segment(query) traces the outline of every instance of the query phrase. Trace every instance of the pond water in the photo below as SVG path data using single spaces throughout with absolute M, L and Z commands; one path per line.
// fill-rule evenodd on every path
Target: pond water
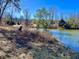
M 66 46 L 72 49 L 77 52 L 79 52 L 79 30 L 48 30 L 51 35 L 54 35 L 57 39 L 58 40 Z

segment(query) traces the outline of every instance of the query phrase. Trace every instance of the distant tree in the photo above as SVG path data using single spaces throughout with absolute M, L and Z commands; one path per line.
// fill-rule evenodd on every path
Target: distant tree
M 48 24 L 46 20 L 47 20 L 48 16 L 48 10 L 47 12 L 46 8 L 42 8 L 38 9 L 36 13 L 35 18 L 38 19 L 37 25 L 39 29 L 39 27 L 43 28 L 47 28 L 48 26 Z
M 65 21 L 64 21 L 63 17 L 59 22 L 59 26 L 65 29 L 70 29 L 72 27 Z
M 29 10 L 25 9 L 23 12 L 25 20 L 29 21 L 28 20 L 30 19 L 30 15 Z
M 37 10 L 35 17 L 38 19 L 42 19 L 47 20 L 48 10 L 47 12 L 46 8 L 41 8 Z
M 5 8 L 9 8 L 6 6 L 11 6 L 12 5 L 19 9 L 20 9 L 19 6 L 19 1 L 21 0 L 0 0 L 0 21 L 1 23 L 1 19 L 3 15 L 5 10 L 7 9 Z
M 62 19 L 59 21 L 59 26 L 65 27 L 64 26 L 66 22 Z
M 79 28 L 79 20 L 76 16 L 75 14 L 74 16 L 70 16 L 68 20 L 67 21 L 68 24 L 72 26 L 70 27 L 74 29 L 76 28 Z
M 37 28 L 47 28 L 48 26 L 48 22 L 45 20 L 36 20 L 35 24 L 37 24 Z
M 56 13 L 56 8 L 55 7 L 51 7 L 50 9 L 49 7 L 49 19 L 53 21 L 54 18 Z

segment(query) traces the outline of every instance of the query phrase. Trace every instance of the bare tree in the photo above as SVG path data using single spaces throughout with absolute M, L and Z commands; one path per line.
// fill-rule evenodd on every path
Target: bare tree
M 52 20 L 54 19 L 56 11 L 56 8 L 55 7 L 51 7 L 50 9 L 49 7 L 49 19 Z
M 6 10 L 7 6 L 11 5 L 11 4 L 17 8 L 20 9 L 19 6 L 19 1 L 21 0 L 0 0 L 0 23 L 1 21 L 1 20 L 5 10 Z
M 28 9 L 25 9 L 23 12 L 25 20 L 27 20 L 27 22 L 30 18 L 30 14 Z

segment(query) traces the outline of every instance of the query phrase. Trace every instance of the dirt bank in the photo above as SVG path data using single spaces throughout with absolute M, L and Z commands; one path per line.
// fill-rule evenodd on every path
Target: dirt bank
M 15 31 L 11 30 L 9 31 L 2 29 L 0 29 L 0 59 L 79 59 L 79 53 L 76 53 L 70 49 L 63 46 L 63 44 L 59 44 L 59 42 L 53 37 L 48 33 L 46 32 L 42 32 L 34 31 L 36 32 L 32 31 L 34 32 L 30 31 L 25 31 L 19 32 L 21 31 Z

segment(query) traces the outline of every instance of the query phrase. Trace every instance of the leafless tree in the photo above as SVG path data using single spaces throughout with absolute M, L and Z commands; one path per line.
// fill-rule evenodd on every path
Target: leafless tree
M 56 8 L 55 7 L 51 7 L 50 9 L 49 7 L 49 19 L 52 20 L 54 19 L 56 12 Z
M 0 23 L 1 21 L 1 20 L 5 10 L 7 9 L 5 8 L 9 8 L 7 6 L 13 5 L 14 6 L 19 9 L 20 9 L 19 6 L 19 1 L 21 0 L 0 0 Z
M 23 12 L 25 20 L 28 21 L 30 18 L 30 14 L 28 9 L 25 9 Z

